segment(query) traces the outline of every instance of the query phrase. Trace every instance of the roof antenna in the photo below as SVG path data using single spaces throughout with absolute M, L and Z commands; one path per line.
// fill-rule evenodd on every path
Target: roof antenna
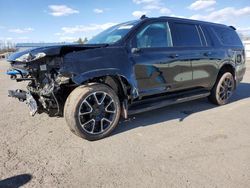
M 148 18 L 146 15 L 142 15 L 140 19 L 142 20 Z

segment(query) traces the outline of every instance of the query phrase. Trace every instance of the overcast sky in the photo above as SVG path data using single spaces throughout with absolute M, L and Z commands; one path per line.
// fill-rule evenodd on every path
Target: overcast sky
M 217 22 L 235 26 L 241 32 L 250 35 L 250 0 L 162 0 L 67 0 L 0 0 L 0 40 L 7 40 L 15 42 L 51 42 L 74 41 L 78 38 L 91 37 L 101 31 L 117 23 L 124 22 L 130 20 L 138 19 L 143 14 L 152 17 L 165 15 Z

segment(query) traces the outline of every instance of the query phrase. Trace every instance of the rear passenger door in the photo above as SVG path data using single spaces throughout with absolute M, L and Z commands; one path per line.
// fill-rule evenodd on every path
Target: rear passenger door
M 200 36 L 202 40 L 202 46 L 196 52 L 192 58 L 191 61 L 193 72 L 193 82 L 194 86 L 199 87 L 210 89 L 214 84 L 216 80 L 218 71 L 218 61 L 219 63 L 221 57 L 221 53 L 218 48 L 214 46 L 218 46 L 212 38 L 214 36 L 210 33 L 213 32 L 205 25 L 197 25 L 197 28 L 199 32 Z
M 199 33 L 197 26 L 191 22 L 181 21 L 177 20 L 179 21 L 172 20 L 174 21 L 169 22 L 171 31 L 173 44 L 173 48 L 176 52 L 181 57 L 178 62 L 170 62 L 169 66 L 171 70 L 169 71 L 176 75 L 174 79 L 175 84 L 175 88 L 176 90 L 183 89 L 188 89 L 197 87 L 194 84 L 193 75 L 192 60 L 195 58 L 200 58 L 200 50 L 202 46 L 202 40 Z
M 216 58 L 214 58 L 215 53 L 212 45 L 208 45 L 209 40 L 205 38 L 205 33 L 197 23 L 191 22 L 172 22 L 171 25 L 172 35 L 173 41 L 173 45 L 181 51 L 186 54 L 190 61 L 189 62 L 192 69 L 192 82 L 188 83 L 189 88 L 197 88 L 201 87 L 205 88 L 210 87 L 213 81 L 212 80 L 216 71 Z

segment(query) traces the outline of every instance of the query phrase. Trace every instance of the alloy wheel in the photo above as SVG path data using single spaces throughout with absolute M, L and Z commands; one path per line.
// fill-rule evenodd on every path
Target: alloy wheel
M 117 108 L 114 101 L 110 95 L 105 92 L 99 91 L 101 92 L 96 92 L 92 93 L 85 98 L 81 104 L 79 108 L 79 112 L 78 116 L 81 127 L 88 133 L 91 134 L 100 134 L 104 132 L 108 129 L 109 129 L 113 122 L 114 122 L 116 113 L 117 112 Z
M 221 101 L 226 101 L 232 96 L 234 88 L 234 81 L 232 76 L 231 75 L 227 75 L 229 76 L 226 76 L 219 87 L 218 96 Z

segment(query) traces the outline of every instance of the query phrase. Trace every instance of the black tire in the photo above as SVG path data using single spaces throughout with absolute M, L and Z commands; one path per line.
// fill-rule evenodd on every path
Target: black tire
M 70 129 L 74 134 L 90 141 L 101 139 L 109 135 L 117 125 L 119 121 L 121 111 L 120 106 L 120 102 L 115 92 L 109 87 L 103 84 L 92 84 L 78 87 L 71 92 L 66 101 L 64 109 L 64 116 L 68 125 Z
M 217 80 L 212 90 L 211 89 L 211 94 L 208 98 L 213 104 L 220 105 L 224 105 L 228 103 L 230 98 L 232 95 L 234 91 L 235 87 L 235 81 L 233 75 L 229 72 L 225 72 L 221 74 L 220 75 Z

